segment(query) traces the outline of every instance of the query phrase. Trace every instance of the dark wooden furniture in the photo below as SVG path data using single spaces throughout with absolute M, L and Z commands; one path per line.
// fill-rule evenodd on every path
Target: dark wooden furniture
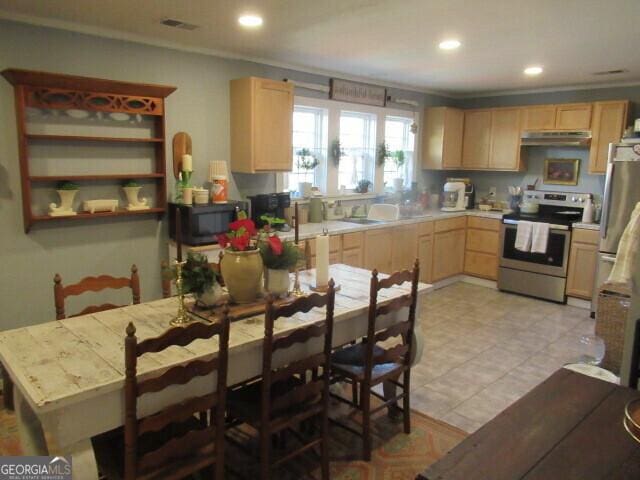
M 176 87 L 125 82 L 8 68 L 1 73 L 14 86 L 19 158 L 22 193 L 22 203 L 25 234 L 35 223 L 54 220 L 85 220 L 90 218 L 148 214 L 158 214 L 159 219 L 166 209 L 165 114 L 164 99 L 174 91 Z M 51 184 L 53 189 L 56 182 L 64 180 L 76 182 L 115 182 L 126 179 L 147 179 L 155 184 L 156 205 L 146 210 L 133 210 L 119 209 L 114 212 L 82 213 L 72 216 L 58 217 L 33 212 L 32 191 L 34 184 Z M 64 175 L 30 175 L 30 148 L 35 142 L 49 144 L 63 144 L 80 145 L 88 143 L 103 145 L 136 145 L 146 144 L 153 147 L 155 159 L 153 171 L 149 172 Z M 34 134 L 28 131 L 26 108 L 31 107 L 57 111 L 75 109 L 107 114 L 122 113 L 153 118 L 154 132 L 149 138 L 134 138 L 101 136 Z
M 630 361 L 628 383 L 630 388 L 638 389 L 640 374 L 640 319 L 636 319 L 635 324 L 634 338 L 633 340 Z
M 206 468 L 214 467 L 209 478 L 224 479 L 224 431 L 229 333 L 229 321 L 225 315 L 219 323 L 211 324 L 196 322 L 183 327 L 173 327 L 158 337 L 148 339 L 138 343 L 132 322 L 127 328 L 125 343 L 125 414 L 124 439 L 124 480 L 143 479 L 177 479 L 187 477 Z M 174 345 L 186 346 L 197 339 L 207 339 L 213 341 L 214 336 L 218 337 L 219 350 L 217 356 L 206 360 L 196 360 L 169 369 L 159 376 L 142 380 L 137 377 L 137 361 L 141 355 L 161 352 Z M 155 393 L 175 385 L 183 385 L 195 378 L 217 374 L 217 379 L 210 392 L 164 408 L 158 412 L 145 417 L 138 416 L 138 400 L 142 395 Z
M 273 297 L 269 297 L 266 307 L 262 373 L 261 380 L 242 387 L 230 393 L 228 402 L 230 417 L 253 426 L 259 433 L 260 457 L 260 480 L 270 480 L 272 469 L 303 453 L 320 446 L 321 467 L 323 480 L 329 480 L 328 423 L 330 368 L 335 294 L 334 283 L 331 278 L 327 295 L 322 295 L 315 293 L 281 306 L 275 306 Z M 299 312 L 307 312 L 315 307 L 326 307 L 326 317 L 324 322 L 302 327 L 282 336 L 274 337 L 274 324 L 280 317 L 290 317 Z M 306 343 L 322 336 L 324 343 L 321 352 L 283 366 L 273 367 L 273 357 L 278 350 L 286 349 L 296 344 Z M 273 461 L 271 460 L 271 436 L 289 431 L 301 445 L 296 448 L 290 448 L 287 454 Z M 321 418 L 320 435 L 307 438 L 294 429 L 315 418 Z M 307 382 L 307 374 L 312 374 L 311 380 Z M 321 369 L 321 375 L 316 374 Z
M 363 342 L 348 346 L 335 352 L 332 357 L 333 381 L 349 381 L 353 386 L 353 399 L 349 401 L 336 395 L 336 398 L 362 410 L 363 416 L 362 431 L 358 432 L 350 427 L 337 423 L 342 427 L 360 436 L 363 442 L 363 458 L 368 462 L 371 458 L 371 415 L 386 407 L 396 408 L 397 401 L 403 399 L 402 413 L 405 433 L 410 433 L 410 362 L 412 351 L 412 339 L 415 321 L 417 298 L 417 288 L 419 280 L 419 263 L 416 259 L 413 269 L 397 272 L 382 280 L 378 279 L 378 270 L 373 270 L 370 285 L 370 300 L 368 318 L 368 333 Z M 411 281 L 411 293 L 398 298 L 387 304 L 378 305 L 378 294 L 380 290 L 402 284 Z M 405 307 L 409 308 L 407 320 L 397 322 L 389 327 L 381 329 L 376 326 L 377 317 L 395 312 Z M 373 387 L 387 381 L 403 390 L 400 394 L 387 398 L 373 391 Z M 386 349 L 377 344 L 398 336 L 402 337 L 399 344 Z M 371 408 L 371 394 L 384 401 L 381 405 Z M 360 389 L 360 402 L 357 397 L 358 385 Z M 404 376 L 401 383 L 397 381 L 401 375 Z
M 132 265 L 131 270 L 131 277 L 114 277 L 106 275 L 102 275 L 97 277 L 91 276 L 83 278 L 80 282 L 71 285 L 63 286 L 61 276 L 56 273 L 54 277 L 54 295 L 56 314 L 56 319 L 60 320 L 66 318 L 65 309 L 65 299 L 69 296 L 79 295 L 85 292 L 91 291 L 96 292 L 107 289 L 131 288 L 133 304 L 140 304 L 140 284 L 136 265 Z M 116 305 L 109 303 L 98 305 L 88 306 L 79 313 L 72 316 L 77 316 L 121 307 L 121 305 Z
M 631 399 L 640 397 L 640 392 L 567 370 L 561 369 L 461 443 L 442 459 L 416 478 L 420 480 L 487 480 L 514 480 L 518 479 L 537 480 L 591 480 L 640 479 L 640 447 L 623 428 L 624 407 Z

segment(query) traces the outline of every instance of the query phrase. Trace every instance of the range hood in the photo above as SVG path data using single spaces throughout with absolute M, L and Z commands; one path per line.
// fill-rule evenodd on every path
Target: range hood
M 555 131 L 545 130 L 543 131 L 526 131 L 521 134 L 521 146 L 560 146 L 589 147 L 591 139 L 591 131 Z

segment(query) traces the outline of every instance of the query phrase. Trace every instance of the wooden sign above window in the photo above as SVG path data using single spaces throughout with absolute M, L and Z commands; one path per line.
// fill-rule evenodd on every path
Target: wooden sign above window
M 386 101 L 387 95 L 386 88 L 355 82 L 332 78 L 330 81 L 330 99 L 335 100 L 375 106 L 386 106 Z

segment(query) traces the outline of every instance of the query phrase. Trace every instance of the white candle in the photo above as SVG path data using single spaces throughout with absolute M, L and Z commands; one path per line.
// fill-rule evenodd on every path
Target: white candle
M 316 288 L 320 288 L 324 287 L 328 284 L 329 268 L 329 235 L 320 235 L 316 237 Z
M 186 171 L 189 172 L 193 171 L 192 162 L 192 156 L 185 153 L 182 157 L 182 171 Z

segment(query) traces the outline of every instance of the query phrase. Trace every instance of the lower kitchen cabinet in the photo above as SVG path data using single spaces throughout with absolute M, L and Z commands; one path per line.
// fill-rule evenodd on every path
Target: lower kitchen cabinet
M 355 267 L 361 268 L 363 263 L 362 249 L 358 248 L 356 249 L 344 250 L 342 256 L 342 263 Z
M 498 257 L 495 255 L 470 251 L 465 251 L 465 263 L 464 272 L 469 275 L 481 277 L 493 280 L 497 280 L 498 261 Z
M 465 229 L 461 229 L 443 232 L 434 233 L 433 248 L 432 281 L 434 282 L 459 274 L 463 273 L 465 250 Z M 436 231 L 438 229 L 436 224 Z
M 588 300 L 592 298 L 593 289 L 595 278 L 598 254 L 598 246 L 599 232 L 590 230 L 574 229 L 570 252 L 566 293 L 570 296 L 582 298 Z
M 500 221 L 492 219 L 468 217 L 468 227 L 466 235 L 466 245 L 464 271 L 467 274 L 497 281 L 499 245 L 499 235 Z
M 411 224 L 398 227 L 393 229 L 392 267 L 393 272 L 406 269 L 412 269 L 414 263 L 418 255 L 418 224 Z
M 376 269 L 380 272 L 389 274 L 392 273 L 392 256 L 393 228 L 383 228 L 372 230 L 365 232 L 364 259 L 364 268 L 371 270 Z
M 432 280 L 432 270 L 433 248 L 433 235 L 423 235 L 418 238 L 418 258 L 420 262 L 420 282 L 430 283 Z
M 355 232 L 342 235 L 342 263 L 352 266 L 361 268 L 363 265 L 363 254 L 364 232 Z

